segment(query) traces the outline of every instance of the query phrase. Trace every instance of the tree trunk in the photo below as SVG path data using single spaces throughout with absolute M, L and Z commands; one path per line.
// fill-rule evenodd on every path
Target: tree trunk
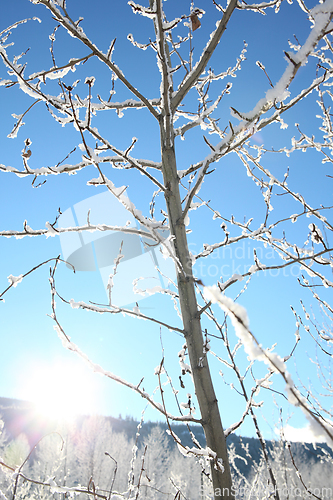
M 216 396 L 212 382 L 207 358 L 204 353 L 204 343 L 193 277 L 192 268 L 185 227 L 182 217 L 182 209 L 174 146 L 167 148 L 163 146 L 164 142 L 162 138 L 162 168 L 164 179 L 164 183 L 167 189 L 165 194 L 171 234 L 175 237 L 173 242 L 176 255 L 182 267 L 183 272 L 177 269 L 177 279 L 180 304 L 183 321 L 184 331 L 196 395 L 199 405 L 207 446 L 217 454 L 217 458 L 223 460 L 224 472 L 218 471 L 211 460 L 211 473 L 213 481 L 214 498 L 231 499 L 231 476 L 226 443 Z

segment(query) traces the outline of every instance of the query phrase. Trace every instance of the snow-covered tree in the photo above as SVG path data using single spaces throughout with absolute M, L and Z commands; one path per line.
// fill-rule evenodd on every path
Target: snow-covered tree
M 71 472 L 71 481 L 78 481 L 82 486 L 87 486 L 92 478 L 97 487 L 108 492 L 112 482 L 114 491 L 126 491 L 128 484 L 128 476 L 132 455 L 132 450 L 133 444 L 132 439 L 127 439 L 123 433 L 117 433 L 113 432 L 108 421 L 101 417 L 91 417 L 84 420 L 82 427 L 76 436 L 76 445 L 74 451 L 77 461 L 76 467 Z
M 21 465 L 24 461 L 30 450 L 30 446 L 29 445 L 28 440 L 25 434 L 20 434 L 17 438 L 11 441 L 6 447 L 4 451 L 4 459 L 7 464 L 15 468 Z
M 295 346 L 290 352 L 274 350 L 275 338 L 257 337 L 251 332 L 246 310 L 224 293 L 237 297 L 249 287 L 252 277 L 294 268 L 301 269 L 298 277 L 302 293 L 314 291 L 314 300 L 328 316 L 333 315 L 327 292 L 331 289 L 332 243 L 329 205 L 325 191 L 331 176 L 324 168 L 332 164 L 332 126 L 330 108 L 333 66 L 331 37 L 333 10 L 332 0 L 326 0 L 311 9 L 301 0 L 298 11 L 292 6 L 296 32 L 299 19 L 309 19 L 307 35 L 290 43 L 280 60 L 257 61 L 258 73 L 265 83 L 247 100 L 231 101 L 232 91 L 231 79 L 237 75 L 244 64 L 248 44 L 238 43 L 233 64 L 228 66 L 235 39 L 227 31 L 238 34 L 238 27 L 274 8 L 278 16 L 281 0 L 250 4 L 239 0 L 231 0 L 225 5 L 208 1 L 209 16 L 192 2 L 185 6 L 179 2 L 152 0 L 144 6 L 128 1 L 133 13 L 151 20 L 152 28 L 137 41 L 131 33 L 127 38 L 143 60 L 124 71 L 128 61 L 117 60 L 117 45 L 111 32 L 109 48 L 101 47 L 89 37 L 89 19 L 78 18 L 80 4 L 63 0 L 30 0 L 36 7 L 36 16 L 44 6 L 56 24 L 50 38 L 52 62 L 49 69 L 38 69 L 30 74 L 27 68 L 25 49 L 15 51 L 13 30 L 22 26 L 20 21 L 1 32 L 0 54 L 7 74 L 0 82 L 9 91 L 22 90 L 30 101 L 26 109 L 14 115 L 16 122 L 9 136 L 15 139 L 34 104 L 44 104 L 49 115 L 66 130 L 73 125 L 82 157 L 76 158 L 77 151 L 67 151 L 65 159 L 50 166 L 50 159 L 35 161 L 34 143 L 26 139 L 21 153 L 23 166 L 0 165 L 3 174 L 28 178 L 41 189 L 49 177 L 94 170 L 96 174 L 88 179 L 88 185 L 108 191 L 136 224 L 109 225 L 102 220 L 93 222 L 88 211 L 85 222 L 66 227 L 46 220 L 46 228 L 32 228 L 25 220 L 22 230 L 7 228 L 0 231 L 2 237 L 52 237 L 70 233 L 109 231 L 121 232 L 119 251 L 107 281 L 109 303 L 102 305 L 58 295 L 55 276 L 62 260 L 57 258 L 50 274 L 52 319 L 65 348 L 77 354 L 96 371 L 130 388 L 147 401 L 167 420 L 202 424 L 207 446 L 202 448 L 193 435 L 193 447 L 184 446 L 177 435 L 169 429 L 181 453 L 208 461 L 215 498 L 232 498 L 232 483 L 225 437 L 240 427 L 248 415 L 252 418 L 272 485 L 276 480 L 259 426 L 256 409 L 261 404 L 256 398 L 260 390 L 270 390 L 271 379 L 277 374 L 282 378 L 289 403 L 302 409 L 315 436 L 332 445 L 333 431 L 330 419 L 321 406 L 298 390 L 286 364 L 300 341 L 300 330 L 304 327 L 294 304 L 297 329 Z M 163 393 L 168 359 L 159 363 L 155 372 L 158 381 L 160 401 L 144 390 L 143 385 L 120 377 L 95 363 L 70 337 L 57 314 L 56 301 L 66 302 L 73 308 L 111 315 L 121 314 L 149 321 L 183 336 L 183 348 L 175 353 L 181 366 L 180 385 L 186 387 L 178 414 L 169 412 Z M 162 264 L 154 262 L 165 283 L 164 287 L 140 286 L 140 270 L 134 285 L 137 292 L 145 294 L 160 293 L 173 300 L 179 316 L 166 322 L 158 316 L 148 316 L 138 303 L 132 309 L 113 301 L 116 275 L 121 275 L 126 237 L 139 235 L 146 250 L 160 246 L 165 258 L 174 262 L 176 281 L 165 275 Z M 246 240 L 253 253 L 246 268 L 230 272 L 210 287 L 200 265 L 203 259 L 222 251 L 238 247 Z M 231 369 L 230 379 L 222 374 L 233 395 L 245 402 L 238 419 L 227 431 L 223 429 L 220 412 L 227 415 L 232 403 L 212 380 L 209 357 L 222 361 L 223 370 Z M 311 174 L 312 191 L 307 189 L 302 175 L 285 164 L 285 158 L 299 155 L 306 150 L 316 168 Z M 129 117 L 125 148 L 113 143 L 112 126 L 103 118 L 106 112 Z M 297 136 L 286 142 L 284 117 L 292 116 L 299 105 L 306 121 L 296 126 Z M 145 57 L 139 50 L 154 52 L 160 76 L 160 88 L 151 85 Z M 132 182 L 146 195 L 146 206 L 136 206 L 126 194 L 126 186 Z M 70 43 L 62 45 L 61 56 L 56 55 L 57 39 L 61 28 L 81 46 L 69 55 Z M 146 122 L 155 132 L 147 142 L 147 159 L 138 158 L 134 152 L 145 132 Z M 312 101 L 305 99 L 313 92 L 317 95 L 321 124 L 319 131 L 314 129 L 312 118 L 315 114 Z M 331 356 L 332 333 L 319 333 L 314 340 Z M 206 40 L 196 39 L 197 28 L 208 18 L 213 30 Z M 20 283 L 31 272 L 25 269 L 19 276 L 9 275 L 9 285 L 1 296 Z M 207 151 L 193 161 L 202 129 Z M 274 127 L 272 148 L 260 135 L 269 127 Z M 109 83 L 108 95 L 96 91 L 100 78 Z M 146 113 L 133 138 L 132 126 L 138 118 L 132 113 Z M 264 251 L 266 247 L 281 260 L 272 262 Z M 192 144 L 183 156 L 181 139 Z M 212 219 L 217 226 L 216 239 L 211 236 Z M 189 250 L 196 245 L 201 234 L 201 248 L 195 252 Z M 265 314 L 257 297 L 257 316 Z M 155 143 L 159 140 L 160 157 L 156 159 Z M 244 168 L 244 181 L 240 180 L 239 165 Z M 194 51 L 194 43 L 202 46 L 202 53 Z M 245 80 L 243 93 L 249 92 L 249 83 Z M 281 166 L 275 164 L 278 153 L 282 157 Z M 264 328 L 269 331 L 270 323 L 265 318 Z M 271 300 L 272 311 L 280 306 Z M 120 94 L 120 102 L 115 102 L 115 92 Z M 96 20 L 102 15 L 96 6 Z M 263 286 L 264 296 L 272 292 Z M 60 134 L 53 144 L 61 144 Z M 88 474 L 95 473 L 92 462 Z M 141 80 L 143 73 L 148 91 Z M 254 362 L 262 367 L 255 371 Z
M 156 494 L 154 490 L 165 491 L 170 488 L 170 484 L 168 480 L 168 474 L 170 455 L 168 448 L 167 437 L 163 429 L 156 427 L 151 430 L 148 440 L 145 441 L 142 456 L 143 456 L 144 476 L 144 484 L 154 489 L 147 488 L 147 493 L 146 491 L 147 498 L 154 498 Z

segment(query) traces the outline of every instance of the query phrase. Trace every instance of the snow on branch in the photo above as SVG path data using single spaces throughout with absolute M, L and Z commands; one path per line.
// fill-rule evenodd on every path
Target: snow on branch
M 253 388 L 251 396 L 248 400 L 244 411 L 243 414 L 239 420 L 239 421 L 231 425 L 229 428 L 225 429 L 224 433 L 226 437 L 235 432 L 243 423 L 246 417 L 249 413 L 252 406 L 255 406 L 253 399 L 254 392 L 255 392 Z
M 38 17 L 34 17 L 32 18 L 27 18 L 16 22 L 10 26 L 0 32 L 1 41 L 3 42 L 6 41 L 7 37 L 10 36 L 11 32 L 11 30 L 16 28 L 22 24 L 24 24 L 32 20 L 41 23 L 41 21 Z
M 14 126 L 12 130 L 7 136 L 9 138 L 16 138 L 19 130 L 21 126 L 23 126 L 25 123 L 23 121 L 24 116 L 31 110 L 34 105 L 41 101 L 41 99 L 37 99 L 33 104 L 29 106 L 29 107 L 25 112 L 20 115 L 17 115 L 13 113 L 12 115 L 17 121 Z
M 171 331 L 176 331 L 180 333 L 184 333 L 182 329 L 171 325 L 152 317 L 146 315 L 141 312 L 137 306 L 133 310 L 120 307 L 113 305 L 109 305 L 107 306 L 90 303 L 88 304 L 83 301 L 76 302 L 74 299 L 70 299 L 69 303 L 73 309 L 82 309 L 93 312 L 96 312 L 100 314 L 108 313 L 111 314 L 121 314 L 136 317 L 143 320 L 147 320 L 157 324 L 165 327 Z
M 259 262 L 255 254 L 254 259 L 254 264 L 249 267 L 248 271 L 240 275 L 232 276 L 228 282 L 224 284 L 225 288 L 240 279 L 260 271 L 266 271 L 281 269 L 288 267 L 298 262 L 301 267 L 310 277 L 319 279 L 325 288 L 333 287 L 333 282 L 329 281 L 324 275 L 320 273 L 312 267 L 313 263 L 328 265 L 332 265 L 332 259 L 323 258 L 323 255 L 331 255 L 333 248 L 325 248 L 321 251 L 315 252 L 311 249 L 301 248 L 271 236 L 269 229 L 263 226 L 254 231 L 249 231 L 248 227 L 244 228 L 242 236 L 231 238 L 227 241 L 210 245 L 204 245 L 204 251 L 193 257 L 196 259 L 210 254 L 216 249 L 241 240 L 244 237 L 257 240 L 269 245 L 280 256 L 284 263 L 277 265 L 265 265 Z
M 7 173 L 13 173 L 19 177 L 34 176 L 34 177 L 52 175 L 56 175 L 66 173 L 72 175 L 92 163 L 85 161 L 72 165 L 68 164 L 61 164 L 64 162 L 59 162 L 57 165 L 50 167 L 33 168 L 29 167 L 29 171 L 25 170 L 20 170 L 11 166 L 6 166 L 0 163 L 0 170 Z M 120 164 L 128 163 L 124 157 L 125 156 L 114 155 L 116 156 L 98 156 L 99 163 L 107 163 L 116 164 L 119 169 Z M 147 168 L 153 168 L 159 170 L 161 169 L 161 164 L 162 163 L 144 159 L 135 159 L 136 165 L 143 169 Z M 97 149 L 97 153 L 101 150 Z
M 57 21 L 68 31 L 70 35 L 78 39 L 92 51 L 105 65 L 109 67 L 128 89 L 134 95 L 144 104 L 154 117 L 158 119 L 159 114 L 151 104 L 148 99 L 141 94 L 127 79 L 123 73 L 116 64 L 113 63 L 108 56 L 98 49 L 96 45 L 92 43 L 79 25 L 71 20 L 64 9 L 64 14 L 56 7 L 54 3 L 49 0 L 38 0 L 38 3 L 42 4 L 49 9 Z
M 182 83 L 174 96 L 172 100 L 172 108 L 176 110 L 184 98 L 191 89 L 205 69 L 226 28 L 228 22 L 237 4 L 237 0 L 231 0 L 229 3 L 227 8 L 218 24 L 217 29 L 210 35 L 210 39 L 203 51 L 198 62 Z
M 244 349 L 250 360 L 254 360 L 263 361 L 274 372 L 279 373 L 287 384 L 285 389 L 288 396 L 288 401 L 293 405 L 301 408 L 309 422 L 312 431 L 315 436 L 324 440 L 329 446 L 333 448 L 333 423 L 314 413 L 311 409 L 307 399 L 302 396 L 296 387 L 289 372 L 287 370 L 284 360 L 277 354 L 261 346 L 249 328 L 249 320 L 245 309 L 228 297 L 222 294 L 217 286 L 204 288 L 204 294 L 207 299 L 213 303 L 217 303 L 223 311 L 229 315 L 236 334 L 243 344 Z
M 126 226 L 116 226 L 104 224 L 99 224 L 95 225 L 90 223 L 90 222 L 85 225 L 63 228 L 56 227 L 56 228 L 39 229 L 35 230 L 30 227 L 25 220 L 23 231 L 8 230 L 0 231 L 0 236 L 7 237 L 7 238 L 14 237 L 18 239 L 28 236 L 30 237 L 43 235 L 47 237 L 52 236 L 59 235 L 64 233 L 88 231 L 89 232 L 102 231 L 100 232 L 109 231 L 119 231 L 124 233 L 135 234 L 142 237 L 147 238 L 155 242 L 157 242 L 156 238 L 149 232 Z M 52 227 L 48 222 L 47 224 Z
M 53 80 L 62 78 L 67 75 L 71 71 L 75 71 L 75 66 L 79 65 L 81 62 L 85 62 L 96 54 L 92 53 L 87 56 L 85 56 L 79 59 L 72 59 L 65 65 L 59 67 L 55 67 L 48 70 L 43 70 L 30 75 L 26 80 L 26 82 L 38 79 L 44 83 L 45 83 L 47 78 Z
M 151 19 L 155 19 L 154 18 L 156 14 L 151 8 L 148 8 L 136 3 L 132 0 L 130 0 L 128 3 L 128 4 L 132 9 L 135 14 L 138 13 L 143 16 Z
M 213 451 L 207 446 L 203 449 L 195 438 L 193 443 L 197 446 L 191 448 L 183 444 L 180 439 L 170 426 L 169 417 L 166 408 L 164 396 L 164 392 L 162 388 L 161 379 L 161 374 L 165 372 L 164 366 L 164 358 L 163 357 L 160 365 L 156 368 L 155 372 L 158 376 L 160 392 L 161 394 L 162 404 L 166 417 L 168 428 L 165 432 L 172 437 L 177 445 L 178 449 L 183 456 L 188 457 L 186 456 L 206 457 L 207 460 L 215 462 L 214 463 L 215 468 L 223 473 L 224 468 L 222 459 L 218 458 L 216 452 Z M 182 409 L 188 408 L 190 412 L 188 416 L 191 416 L 191 394 L 187 394 L 188 399 L 187 403 L 180 403 L 179 409 L 184 408 Z M 190 434 L 194 435 L 189 428 Z M 184 347 L 180 354 L 184 352 Z
M 282 0 L 274 0 L 270 2 L 264 2 L 257 4 L 250 4 L 243 2 L 239 2 L 237 6 L 237 9 L 242 10 L 250 10 L 261 13 L 261 14 L 266 15 L 266 14 L 264 9 L 271 8 L 275 7 L 275 14 L 279 11 Z
M 163 111 L 163 140 L 165 147 L 171 147 L 173 143 L 173 110 L 171 104 L 171 100 L 173 92 L 173 83 L 170 56 L 167 44 L 166 34 L 163 27 L 164 23 L 162 1 L 160 0 L 156 0 L 155 4 L 156 6 L 155 28 L 156 36 L 157 62 L 161 75 L 161 86 L 160 90 L 161 96 L 161 108 Z
M 328 0 L 326 3 L 317 5 L 311 12 L 314 19 L 315 23 L 307 39 L 297 52 L 292 54 L 285 52 L 288 61 L 288 65 L 282 76 L 275 86 L 267 91 L 265 97 L 261 99 L 251 111 L 247 113 L 242 113 L 241 116 L 246 120 L 242 122 L 243 127 L 248 122 L 252 122 L 258 118 L 276 103 L 284 101 L 290 94 L 288 88 L 295 77 L 300 67 L 305 65 L 309 56 L 315 48 L 319 42 L 325 35 L 327 29 L 330 24 L 333 17 L 333 4 L 332 0 Z
M 209 103 L 208 89 L 211 83 L 218 80 L 222 80 L 228 76 L 236 77 L 236 72 L 241 69 L 241 64 L 245 59 L 245 54 L 247 51 L 247 43 L 244 41 L 244 46 L 238 58 L 234 67 L 229 67 L 226 71 L 215 75 L 212 69 L 208 70 L 206 75 L 198 79 L 196 86 L 197 91 L 199 95 L 200 107 L 198 113 L 190 114 L 178 109 L 175 115 L 176 117 L 180 116 L 189 120 L 186 124 L 180 127 L 175 130 L 175 136 L 180 135 L 182 139 L 186 131 L 191 129 L 196 126 L 200 125 L 203 130 L 207 129 L 218 134 L 223 138 L 223 133 L 221 133 L 216 125 L 216 121 L 209 117 L 216 108 L 223 96 L 229 94 L 232 86 L 232 84 L 228 83 L 213 104 L 209 106 L 207 104 L 207 100 Z M 206 86 L 208 90 L 204 90 Z
M 75 487 L 59 486 L 55 481 L 54 477 L 49 478 L 44 481 L 40 481 L 31 478 L 21 472 L 20 468 L 18 470 L 11 466 L 0 460 L 0 466 L 1 466 L 13 472 L 13 477 L 15 480 L 15 484 L 18 479 L 21 478 L 25 481 L 33 484 L 48 487 L 50 488 L 51 493 L 57 493 L 55 492 L 66 494 L 71 497 L 82 494 L 90 495 L 96 498 L 104 500 L 108 500 L 108 496 L 97 491 L 92 491 L 87 488 L 78 485 Z M 113 492 L 112 499 L 115 500 L 124 496 Z M 0 489 L 0 500 L 7 500 L 7 498 Z M 16 493 L 15 485 L 13 491 Z M 12 499 L 15 499 L 15 495 L 13 495 Z
M 156 50 L 154 45 L 150 40 L 150 42 L 146 44 L 142 44 L 134 40 L 133 34 L 129 33 L 127 36 L 127 38 L 131 43 L 134 46 L 142 50 L 146 50 L 148 47 L 152 47 L 155 51 Z
M 110 102 L 103 100 L 98 94 L 98 98 L 102 106 L 92 103 L 92 110 L 97 111 L 107 109 L 123 110 L 128 109 L 138 109 L 146 107 L 142 101 L 138 101 L 133 99 L 128 99 L 122 102 Z M 152 106 L 156 107 L 160 107 L 161 99 L 150 99 L 149 101 Z
M 88 185 L 105 185 L 111 194 L 113 194 L 118 200 L 133 216 L 138 222 L 151 232 L 152 237 L 162 245 L 167 256 L 172 258 L 179 270 L 182 270 L 182 266 L 174 251 L 172 243 L 171 237 L 165 239 L 161 237 L 158 231 L 159 229 L 163 229 L 166 227 L 161 222 L 154 220 L 156 219 L 151 220 L 145 217 L 140 210 L 138 210 L 125 194 L 127 188 L 125 185 L 118 188 L 114 185 L 112 181 L 106 178 L 99 169 L 100 175 L 98 178 L 92 179 L 88 182 Z
M 39 87 L 39 83 L 35 84 L 25 79 L 24 74 L 25 66 L 17 63 L 16 59 L 15 57 L 13 62 L 9 59 L 4 46 L 0 44 L 0 56 L 8 70 L 8 75 L 15 75 L 18 83 L 22 91 L 34 99 L 38 99 L 49 103 L 53 105 L 56 109 L 63 109 L 63 103 L 61 99 L 54 97 L 48 96 L 41 91 Z M 5 80 L 0 82 L 1 85 L 11 86 L 17 82 Z
M 201 126 L 202 128 L 206 128 L 206 124 L 204 122 L 205 118 L 209 117 L 212 113 L 217 107 L 225 93 L 229 93 L 232 84 L 228 84 L 227 86 L 221 94 L 215 101 L 211 106 L 204 110 L 196 116 L 189 116 L 190 120 L 184 125 L 176 129 L 175 130 L 175 136 L 179 135 L 183 138 L 185 133 L 189 130 L 197 126 Z M 181 116 L 185 116 L 180 110 L 179 115 Z
M 219 248 L 228 246 L 247 238 L 262 242 L 265 246 L 269 245 L 279 256 L 285 262 L 279 265 L 271 266 L 259 265 L 255 262 L 245 274 L 232 276 L 229 280 L 222 285 L 224 290 L 237 281 L 258 271 L 268 271 L 276 269 L 281 269 L 297 263 L 312 277 L 317 277 L 325 287 L 332 287 L 333 285 L 327 278 L 312 267 L 314 263 L 333 266 L 333 262 L 330 256 L 331 251 L 327 246 L 318 227 L 313 223 L 309 225 L 310 232 L 309 237 L 317 244 L 321 244 L 323 248 L 316 252 L 312 249 L 300 247 L 288 242 L 286 239 L 274 238 L 272 234 L 272 230 L 282 223 L 289 220 L 294 223 L 299 217 L 312 215 L 319 219 L 328 229 L 333 230 L 331 225 L 320 212 L 331 207 L 325 207 L 313 208 L 309 206 L 301 195 L 290 191 L 294 198 L 303 204 L 303 212 L 297 214 L 293 214 L 286 218 L 283 218 L 267 226 L 266 222 L 254 230 L 250 228 L 252 218 L 245 222 L 237 222 L 232 215 L 230 220 L 224 218 L 208 204 L 204 204 L 213 212 L 213 219 L 218 219 L 222 220 L 221 228 L 225 234 L 225 238 L 223 241 L 210 244 L 203 244 L 203 250 L 192 257 L 195 261 L 209 255 Z M 242 230 L 241 234 L 231 237 L 226 222 L 238 227 Z M 260 168 L 269 178 L 267 185 L 278 182 L 270 173 L 267 169 Z M 202 203 L 202 199 L 197 195 L 196 196 Z M 255 174 L 251 170 L 251 176 Z M 261 178 L 261 183 L 265 182 Z M 286 185 L 286 190 L 289 190 Z
M 321 214 L 320 211 L 323 207 L 320 209 L 315 209 L 309 205 L 303 197 L 303 196 L 298 193 L 293 192 L 287 185 L 285 181 L 281 182 L 274 176 L 271 173 L 267 168 L 263 168 L 259 162 L 251 155 L 247 149 L 243 148 L 241 150 L 248 160 L 252 162 L 261 172 L 267 176 L 269 180 L 265 187 L 269 186 L 276 185 L 281 188 L 284 192 L 288 193 L 292 198 L 298 202 L 303 206 L 304 212 L 307 216 L 312 215 L 322 222 L 328 229 L 333 230 L 333 226 L 327 221 L 326 217 Z M 248 175 L 252 175 L 250 170 L 248 168 Z
M 9 286 L 1 293 L 0 294 L 0 301 L 4 301 L 3 297 L 12 287 L 16 287 L 18 285 L 17 284 L 21 283 L 23 279 L 32 273 L 46 264 L 47 264 L 54 261 L 59 262 L 63 262 L 70 266 L 73 270 L 75 273 L 75 270 L 73 266 L 69 263 L 63 260 L 62 260 L 59 255 L 58 257 L 49 259 L 39 264 L 31 269 L 27 272 L 18 276 L 14 276 L 12 275 L 8 276 Z
M 135 138 L 132 139 L 132 146 L 125 151 L 121 151 L 121 150 L 111 145 L 106 139 L 102 137 L 97 129 L 87 126 L 86 128 L 91 134 L 94 137 L 103 144 L 110 150 L 115 153 L 118 157 L 122 158 L 122 161 L 130 164 L 134 168 L 140 171 L 140 173 L 146 176 L 163 191 L 165 190 L 165 187 L 152 175 L 145 169 L 140 162 L 131 156 L 129 154 L 137 139 Z M 87 161 L 91 164 L 99 164 L 99 157 L 96 156 L 93 151 L 89 148 Z M 156 167 L 157 163 L 151 162 L 147 166 L 153 165 Z M 87 148 L 86 144 L 85 146 L 86 150 Z

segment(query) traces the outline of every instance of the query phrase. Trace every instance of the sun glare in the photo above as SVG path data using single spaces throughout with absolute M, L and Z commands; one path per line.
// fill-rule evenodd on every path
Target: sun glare
M 37 366 L 26 381 L 25 399 L 32 401 L 34 404 L 37 412 L 45 417 L 55 419 L 70 419 L 79 414 L 88 414 L 95 413 L 94 409 L 96 401 L 96 377 L 88 368 L 81 364 L 77 363 L 71 363 L 59 362 L 54 364 Z

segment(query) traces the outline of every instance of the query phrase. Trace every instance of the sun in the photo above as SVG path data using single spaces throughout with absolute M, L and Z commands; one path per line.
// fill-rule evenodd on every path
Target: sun
M 34 368 L 25 382 L 26 387 L 24 391 L 25 399 L 33 402 L 37 413 L 47 418 L 59 420 L 67 420 L 72 418 L 77 415 L 95 413 L 94 409 L 96 406 L 97 384 L 96 375 L 87 367 L 82 363 L 75 361 L 71 362 L 67 361 L 59 361 L 49 364 L 41 363 Z

